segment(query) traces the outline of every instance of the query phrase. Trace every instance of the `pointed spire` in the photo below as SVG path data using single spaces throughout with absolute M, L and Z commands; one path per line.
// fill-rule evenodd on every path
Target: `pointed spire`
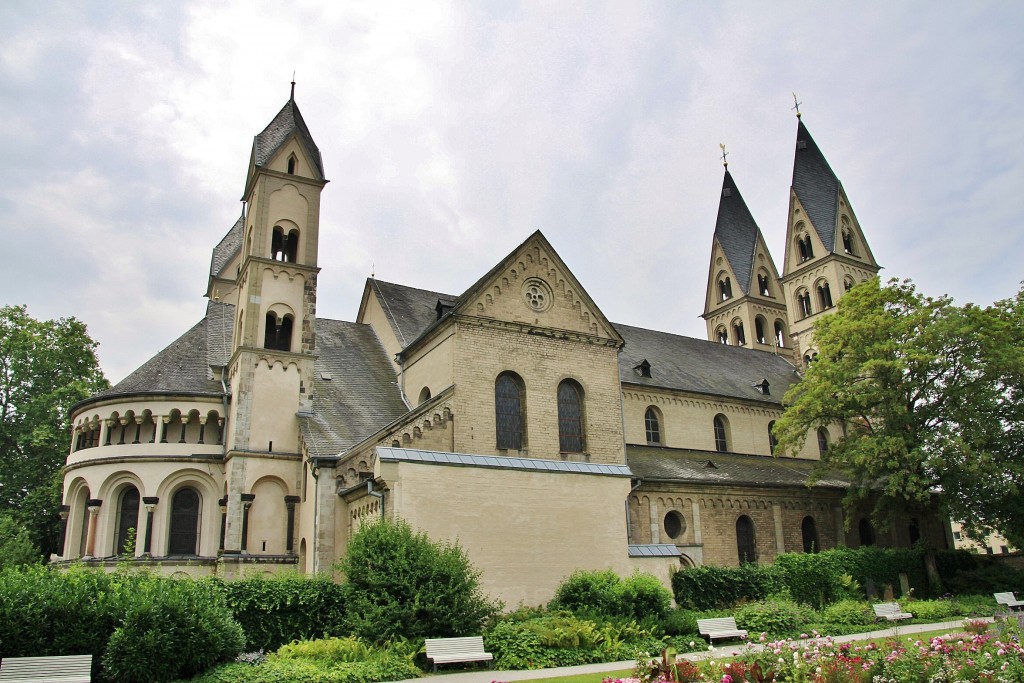
M 737 283 L 744 294 L 750 293 L 754 257 L 758 236 L 760 231 L 753 217 L 739 192 L 730 172 L 726 169 L 724 176 L 721 196 L 715 231 L 715 237 L 718 241 L 737 278 Z
M 254 158 L 256 167 L 264 166 L 271 159 L 283 143 L 295 132 L 307 149 L 314 165 L 323 178 L 324 173 L 320 152 L 305 123 L 294 99 L 294 80 L 292 86 L 292 96 L 266 128 L 254 138 Z
M 832 253 L 835 247 L 835 235 L 838 216 L 838 205 L 841 186 L 837 177 L 811 136 L 801 118 L 798 125 L 793 172 L 792 189 L 802 204 L 808 218 L 814 227 L 827 252 Z
M 289 101 L 294 103 L 295 87 L 296 83 L 295 78 L 295 73 L 293 70 L 293 77 L 291 83 L 290 97 Z

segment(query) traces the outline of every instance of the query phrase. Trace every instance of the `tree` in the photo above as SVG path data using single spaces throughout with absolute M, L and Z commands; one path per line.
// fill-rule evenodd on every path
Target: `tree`
M 61 474 L 70 443 L 69 409 L 76 403 L 109 386 L 100 369 L 95 352 L 97 343 L 88 336 L 85 324 L 72 317 L 40 322 L 29 316 L 24 306 L 6 306 L 0 309 L 0 513 L 6 512 L 27 529 L 32 541 L 44 556 L 57 550 L 60 530 Z
M 485 621 L 497 613 L 498 606 L 483 595 L 479 581 L 479 572 L 472 567 L 464 551 L 458 545 L 432 542 L 425 533 L 414 532 L 407 522 L 382 520 L 362 526 L 353 536 L 339 568 L 345 573 L 348 596 L 347 609 L 353 633 L 367 639 L 381 641 L 397 636 L 411 638 L 479 635 Z
M 850 507 L 873 501 L 873 517 L 883 527 L 893 513 L 944 515 L 963 521 L 968 534 L 977 537 L 998 529 L 1017 546 L 1024 546 L 1024 317 L 1024 288 L 1013 298 L 982 308 L 974 305 L 956 306 L 949 297 L 930 298 L 918 293 L 911 282 L 892 280 L 883 288 L 877 278 L 856 286 L 838 302 L 837 312 L 816 322 L 813 334 L 818 355 L 799 382 L 784 396 L 785 410 L 774 431 L 779 441 L 776 453 L 795 453 L 816 428 L 837 423 L 844 425 L 843 436 L 827 448 L 817 471 L 840 471 L 851 484 L 846 501 Z
M 26 529 L 15 521 L 7 514 L 0 513 L 0 570 L 9 567 L 16 567 L 38 563 L 41 558 L 38 548 L 33 544 Z

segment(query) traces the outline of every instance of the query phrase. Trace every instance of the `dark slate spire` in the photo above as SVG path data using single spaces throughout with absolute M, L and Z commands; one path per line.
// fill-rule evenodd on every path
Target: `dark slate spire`
M 811 136 L 803 122 L 799 119 L 793 174 L 792 187 L 805 210 L 827 252 L 832 253 L 835 247 L 835 236 L 840 189 L 840 182 Z
M 296 131 L 300 139 L 307 148 L 312 161 L 323 178 L 324 174 L 320 152 L 309 131 L 294 100 L 294 87 L 292 96 L 268 126 L 254 138 L 254 155 L 256 168 L 265 165 L 279 148 Z
M 744 294 L 750 293 L 754 257 L 759 230 L 751 214 L 741 196 L 729 171 L 726 169 L 715 230 L 715 236 L 722 248 L 737 278 L 737 283 Z

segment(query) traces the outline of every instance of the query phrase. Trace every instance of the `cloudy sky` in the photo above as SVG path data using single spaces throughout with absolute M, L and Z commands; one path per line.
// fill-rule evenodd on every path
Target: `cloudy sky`
M 885 276 L 911 277 L 924 292 L 985 304 L 1015 294 L 1024 275 L 1024 3 L 1016 2 L 528 2 L 64 2 L 6 0 L 0 7 L 0 212 L 4 258 L 0 273 L 0 304 L 25 304 L 36 318 L 75 316 L 88 323 L 109 380 L 119 380 L 202 318 L 210 251 L 236 219 L 252 140 L 286 102 L 294 70 L 297 100 L 323 156 L 328 178 L 321 219 L 318 316 L 353 320 L 366 276 L 457 295 L 537 228 L 542 230 L 610 320 L 703 337 L 702 305 L 722 171 L 719 143 L 726 143 L 732 172 L 780 267 L 796 128 L 792 91 L 798 93 L 805 122 L 843 183 Z

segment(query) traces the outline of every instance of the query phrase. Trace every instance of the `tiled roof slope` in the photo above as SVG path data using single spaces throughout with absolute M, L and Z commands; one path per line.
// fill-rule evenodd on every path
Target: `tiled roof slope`
M 113 387 L 93 396 L 92 400 L 111 396 L 127 394 L 153 394 L 172 393 L 221 395 L 222 391 L 220 383 L 211 379 L 207 362 L 208 341 L 207 318 L 199 323 Z
M 828 253 L 834 252 L 840 184 L 838 179 L 802 121 L 798 122 L 798 132 L 793 171 L 792 188 L 803 205 L 807 215 Z
M 258 167 L 265 165 L 273 156 L 279 147 L 286 141 L 293 132 L 297 132 L 299 137 L 308 150 L 321 177 L 325 176 L 320 152 L 309 131 L 294 100 L 290 99 L 266 128 L 256 136 L 254 142 L 255 164 Z
M 207 307 L 206 323 L 207 333 L 207 365 L 211 367 L 222 367 L 227 365 L 232 353 L 232 348 L 234 317 L 235 306 L 231 304 L 209 300 Z
M 649 386 L 779 404 L 786 390 L 799 379 L 794 366 L 776 354 L 640 328 L 616 324 L 616 328 L 625 340 L 625 346 L 619 356 L 619 369 L 620 381 Z M 643 377 L 633 369 L 645 359 L 651 364 L 651 378 Z M 752 385 L 768 379 L 770 395 L 765 395 Z
M 439 299 L 451 302 L 458 300 L 455 296 L 372 279 L 370 281 L 379 299 L 393 331 L 403 348 L 413 341 L 437 320 L 436 306 Z
M 733 486 L 804 487 L 811 472 L 818 461 L 789 458 L 654 447 L 634 445 L 627 445 L 626 452 L 627 465 L 635 476 L 646 481 L 656 481 Z M 846 489 L 849 483 L 834 475 L 826 475 L 814 485 L 820 487 Z
M 754 255 L 759 230 L 748 208 L 742 198 L 730 173 L 726 170 L 724 179 L 714 236 L 720 244 L 737 278 L 737 283 L 744 294 L 750 294 Z
M 236 222 L 213 250 L 211 259 L 210 276 L 215 277 L 219 276 L 222 270 L 232 257 L 240 251 L 242 240 L 244 217 L 240 216 Z
M 309 454 L 320 457 L 337 455 L 407 413 L 409 409 L 403 400 L 392 367 L 384 349 L 369 325 L 318 318 L 316 325 L 318 359 L 315 364 L 313 415 L 303 417 L 300 425 Z

